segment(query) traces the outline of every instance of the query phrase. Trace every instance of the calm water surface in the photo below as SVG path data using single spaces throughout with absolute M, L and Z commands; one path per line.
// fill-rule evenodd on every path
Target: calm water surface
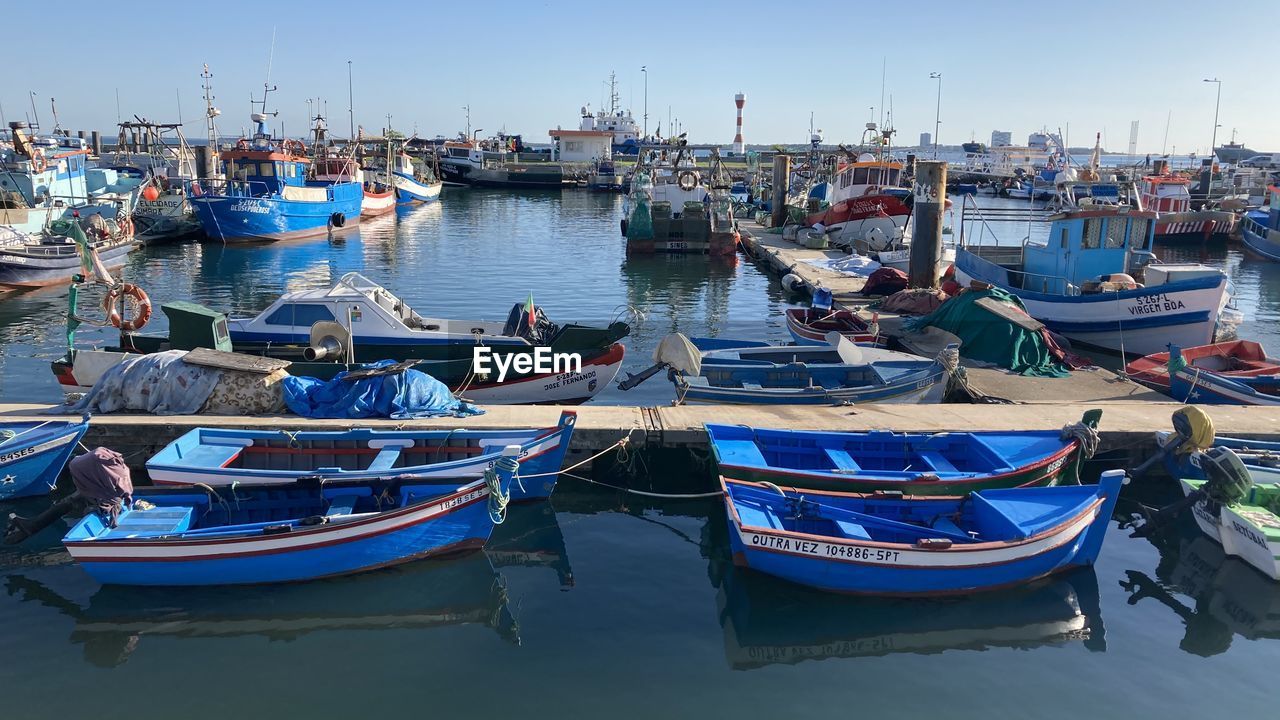
M 0 714 L 5 717 L 204 718 L 281 716 L 618 717 L 826 716 L 1024 718 L 1225 717 L 1269 712 L 1280 650 L 1280 589 L 1185 528 L 1152 541 L 1131 539 L 1114 525 L 1098 566 L 1017 591 L 944 601 L 868 601 L 815 594 L 736 570 L 730 565 L 719 501 L 656 501 L 613 493 L 565 477 L 551 502 L 515 508 L 484 553 L 298 586 L 177 591 L 99 587 L 68 560 L 54 527 L 22 547 L 0 547 Z M 710 265 L 702 258 L 625 258 L 617 229 L 620 198 L 575 192 L 518 195 L 448 192 L 444 201 L 328 239 L 246 248 L 194 244 L 150 249 L 132 256 L 123 274 L 161 300 L 190 299 L 236 313 L 260 310 L 283 290 L 327 286 L 344 272 L 357 270 L 391 287 L 426 314 L 500 319 L 531 291 L 553 319 L 604 322 L 626 305 L 645 313 L 629 343 L 628 370 L 644 367 L 656 339 L 670 331 L 783 339 L 777 316 L 787 302 L 775 283 L 749 262 Z M 64 288 L 52 288 L 0 301 L 0 398 L 50 402 L 59 396 L 45 363 L 63 349 Z M 1249 321 L 1243 331 L 1279 352 L 1277 269 L 1219 246 L 1204 257 L 1231 272 Z M 611 388 L 602 401 L 664 403 L 672 397 L 669 385 L 657 378 L 626 396 Z M 655 479 L 710 483 L 704 464 L 685 462 L 653 468 Z M 47 498 L 5 507 L 28 515 L 45 507 Z

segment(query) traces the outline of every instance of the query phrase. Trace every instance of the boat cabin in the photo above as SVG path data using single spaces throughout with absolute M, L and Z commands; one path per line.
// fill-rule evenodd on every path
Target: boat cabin
M 1134 211 L 1123 206 L 1068 211 L 1051 216 L 1047 242 L 1043 244 L 1029 242 L 1020 248 L 1001 246 L 966 246 L 965 250 L 998 267 L 997 277 L 983 278 L 1008 287 L 1054 295 L 1071 295 L 1108 290 L 1132 289 L 1137 283 L 1125 273 L 1140 273 L 1150 261 L 1155 227 L 1155 212 Z M 979 276 L 991 275 L 984 271 Z
M 461 142 L 449 141 L 443 144 L 443 158 L 454 164 L 469 164 L 479 167 L 483 167 L 484 163 L 483 151 L 470 141 Z
M 1190 181 L 1185 177 L 1169 175 L 1147 176 L 1142 181 L 1141 200 L 1141 207 L 1146 210 L 1154 211 L 1163 214 L 1189 212 L 1191 199 L 1189 189 Z
M 832 185 L 832 203 L 871 194 L 878 194 L 889 188 L 896 188 L 900 186 L 903 166 L 899 163 L 877 159 L 869 153 L 864 153 L 854 162 L 843 165 L 837 172 Z

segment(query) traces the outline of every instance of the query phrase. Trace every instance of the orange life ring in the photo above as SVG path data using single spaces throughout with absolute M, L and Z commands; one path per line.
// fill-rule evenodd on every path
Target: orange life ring
M 147 294 L 141 287 L 126 283 L 112 288 L 107 294 L 103 301 L 103 306 L 108 315 L 111 325 L 125 332 L 134 332 L 145 326 L 149 321 L 152 311 L 152 304 Z M 137 305 L 136 315 L 128 320 L 123 320 L 116 302 L 123 296 L 132 297 Z
M 42 173 L 47 169 L 48 165 L 43 149 L 36 149 L 32 155 L 31 161 L 33 168 L 36 173 Z

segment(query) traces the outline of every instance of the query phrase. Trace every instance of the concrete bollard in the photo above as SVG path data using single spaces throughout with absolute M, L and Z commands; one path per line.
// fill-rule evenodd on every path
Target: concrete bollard
M 772 226 L 780 227 L 785 224 L 787 217 L 786 199 L 791 169 L 791 158 L 786 155 L 780 154 L 775 156 L 773 160 L 772 195 Z

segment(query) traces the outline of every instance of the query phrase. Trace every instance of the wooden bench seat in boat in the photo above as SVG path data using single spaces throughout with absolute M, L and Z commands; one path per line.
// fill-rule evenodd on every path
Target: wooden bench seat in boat
M 937 518 L 930 523 L 932 528 L 946 532 L 962 535 L 968 534 L 952 520 L 946 516 Z
M 856 462 L 849 453 L 843 450 L 831 448 L 824 448 L 824 452 L 831 461 L 837 471 L 848 472 L 858 472 L 862 469 Z
M 842 520 L 833 520 L 842 535 L 849 539 L 871 540 L 871 537 L 864 527 L 860 524 Z
M 166 506 L 141 510 L 137 509 L 121 514 L 116 526 L 98 536 L 103 539 L 115 539 L 164 535 L 184 532 L 190 529 L 194 512 L 193 507 L 175 506 Z
M 346 494 L 331 498 L 328 509 L 325 513 L 326 517 L 330 517 L 353 514 L 355 505 L 359 499 L 358 495 L 352 494 Z
M 926 450 L 919 450 L 916 454 L 931 466 L 932 469 L 938 472 L 949 473 L 960 473 L 961 471 L 957 468 L 938 451 Z

